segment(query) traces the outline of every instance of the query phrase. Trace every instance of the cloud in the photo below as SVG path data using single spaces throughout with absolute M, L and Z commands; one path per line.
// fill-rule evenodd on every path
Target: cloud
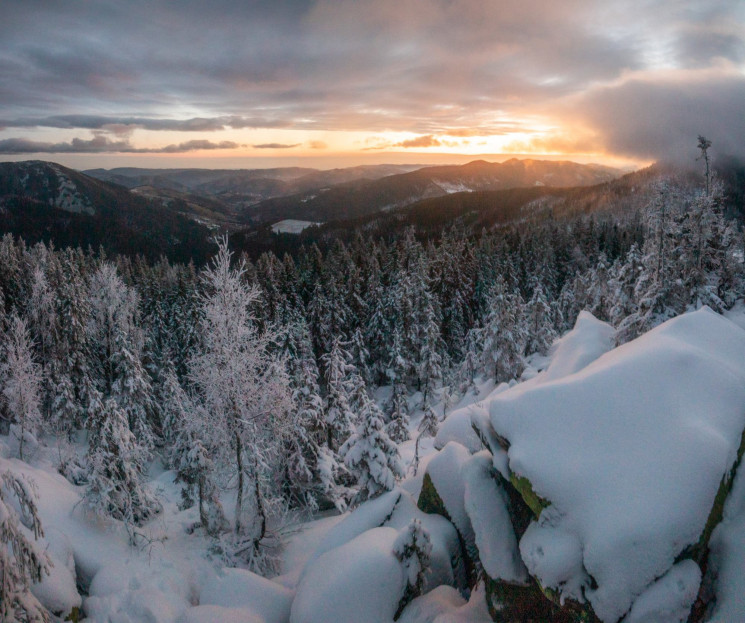
M 119 134 L 128 133 L 135 129 L 143 129 L 153 131 L 212 132 L 228 129 L 261 128 L 283 128 L 288 126 L 288 122 L 284 120 L 254 117 L 249 118 L 240 116 L 198 117 L 183 119 L 165 119 L 130 116 L 68 115 L 54 115 L 45 117 L 21 117 L 13 119 L 0 119 L 0 128 L 47 128 L 105 130 Z
M 319 140 L 309 141 L 308 146 L 312 149 L 319 149 L 317 150 L 327 149 L 328 147 L 327 143 Z
M 597 89 L 584 96 L 577 104 L 578 119 L 595 131 L 610 152 L 639 158 L 690 161 L 696 155 L 696 137 L 701 133 L 713 141 L 713 149 L 719 153 L 745 156 L 745 124 L 743 120 L 743 103 L 745 99 L 745 75 L 735 71 L 695 71 L 691 72 L 673 72 L 663 79 L 658 75 L 644 76 L 627 80 L 615 85 Z
M 255 149 L 291 149 L 300 146 L 300 143 L 293 144 L 271 143 L 265 143 L 263 144 L 256 144 L 251 146 Z
M 393 145 L 394 147 L 413 148 L 420 148 L 437 147 L 442 146 L 442 142 L 431 135 L 426 135 L 402 141 Z
M 666 99 L 650 86 L 667 71 L 711 71 L 724 64 L 742 69 L 745 58 L 745 13 L 740 2 L 729 0 L 564 0 L 528 0 L 496 4 L 471 0 L 377 0 L 373 4 L 342 0 L 290 0 L 278 2 L 132 0 L 128 2 L 72 3 L 10 0 L 3 4 L 0 36 L 0 128 L 34 128 L 53 145 L 59 145 L 59 130 L 105 130 L 113 143 L 127 142 L 135 130 L 207 133 L 254 128 L 413 133 L 445 144 L 446 137 L 462 138 L 532 132 L 537 115 L 549 126 L 590 125 L 600 141 L 629 153 L 658 153 L 644 129 L 625 136 L 614 128 L 614 118 L 601 109 L 604 96 L 626 130 L 635 119 L 614 103 L 612 93 L 631 104 L 639 127 L 655 129 L 658 102 L 647 110 L 639 103 L 643 90 L 654 98 Z M 706 111 L 700 111 L 679 121 L 706 126 Z M 651 75 L 646 85 L 631 87 L 629 76 Z M 730 101 L 729 85 L 710 81 L 711 88 L 723 87 L 722 97 Z M 691 95 L 693 101 L 719 98 L 714 92 Z M 657 137 L 672 125 L 663 119 Z M 666 82 L 659 89 L 672 92 Z
M 89 140 L 74 137 L 71 141 L 54 143 L 34 141 L 22 138 L 12 138 L 0 140 L 0 154 L 62 153 L 163 153 L 168 154 L 204 150 L 238 149 L 240 145 L 232 141 L 213 142 L 205 140 L 195 140 L 174 144 L 159 148 L 137 148 L 127 141 L 113 141 L 104 136 L 96 136 Z

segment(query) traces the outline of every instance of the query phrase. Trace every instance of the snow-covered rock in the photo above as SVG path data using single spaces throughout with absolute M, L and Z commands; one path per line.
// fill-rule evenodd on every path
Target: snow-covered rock
M 682 623 L 687 620 L 693 603 L 696 598 L 701 580 L 701 572 L 698 566 L 694 561 L 687 559 L 673 566 L 667 573 L 654 583 L 641 595 L 636 599 L 628 616 L 624 619 L 624 623 Z
M 495 580 L 503 580 L 516 583 L 526 582 L 528 578 L 527 570 L 520 557 L 517 540 L 509 514 L 506 494 L 493 475 L 492 457 L 488 452 L 484 451 L 475 455 L 463 466 L 464 496 L 465 509 L 469 517 L 473 528 L 480 561 L 489 577 Z
M 463 498 L 464 484 L 461 472 L 463 465 L 470 459 L 470 454 L 465 447 L 455 442 L 450 442 L 428 463 L 425 479 L 429 478 L 437 494 L 444 504 L 448 516 L 455 526 L 467 545 L 475 543 L 473 531 L 469 518 L 466 512 Z
M 457 590 L 450 586 L 443 585 L 411 601 L 403 611 L 397 623 L 432 623 L 441 615 L 450 613 L 463 606 L 467 603 Z
M 186 609 L 176 621 L 178 623 L 266 623 L 261 617 L 257 615 L 249 608 L 232 608 L 213 605 L 202 605 Z
M 471 411 L 476 406 L 468 406 L 453 412 L 446 417 L 440 425 L 438 432 L 435 438 L 434 447 L 439 450 L 443 448 L 450 442 L 456 442 L 467 448 L 472 453 L 477 452 L 483 448 L 481 441 L 471 425 Z
M 406 582 L 401 565 L 393 553 L 393 547 L 399 533 L 394 528 L 382 527 L 366 531 L 347 543 L 323 554 L 309 566 L 300 582 L 291 610 L 290 623 L 327 623 L 331 621 L 353 621 L 357 623 L 382 623 L 392 621 L 404 593 Z
M 614 344 L 615 330 L 612 326 L 595 318 L 592 314 L 586 311 L 581 311 L 578 316 L 573 329 L 553 344 L 551 351 L 551 361 L 547 369 L 539 375 L 541 383 L 552 381 L 580 371 L 601 356 L 612 349 Z
M 745 621 L 745 469 L 739 468 L 724 510 L 724 517 L 713 533 L 710 544 L 711 551 L 708 566 L 714 571 L 713 575 L 716 579 L 715 584 L 716 602 L 710 623 L 727 623 L 731 621 Z
M 745 331 L 705 308 L 673 319 L 635 340 L 601 356 L 577 372 L 543 383 L 524 383 L 494 396 L 487 403 L 495 431 L 509 442 L 509 466 L 514 475 L 524 478 L 539 499 L 549 506 L 522 539 L 521 552 L 531 574 L 564 597 L 587 598 L 600 620 L 615 622 L 630 611 L 633 601 L 671 568 L 675 559 L 709 536 L 711 510 L 737 459 L 745 418 Z
M 289 617 L 292 600 L 294 595 L 292 591 L 276 583 L 243 569 L 230 569 L 226 568 L 205 583 L 200 596 L 200 605 L 217 605 L 229 608 L 241 608 L 248 609 L 266 623 L 285 623 Z
M 451 522 L 439 515 L 422 512 L 408 493 L 400 489 L 395 489 L 390 492 L 363 504 L 332 529 L 320 543 L 308 560 L 301 576 L 301 580 L 316 565 L 316 561 L 326 553 L 341 547 L 368 531 L 381 527 L 388 527 L 399 531 L 407 527 L 413 519 L 419 520 L 429 535 L 432 547 L 430 558 L 430 568 L 425 581 L 425 590 L 444 584 L 451 584 L 457 579 L 461 581 L 462 570 L 458 568 L 460 553 L 460 546 L 457 533 Z
M 32 592 L 49 611 L 65 618 L 73 609 L 81 606 L 82 599 L 77 590 L 76 583 L 75 566 L 72 544 L 67 536 L 56 528 L 52 527 L 45 530 L 45 538 L 39 542 L 39 547 L 46 550 L 52 563 L 49 574 L 44 576 L 41 582 L 32 586 Z

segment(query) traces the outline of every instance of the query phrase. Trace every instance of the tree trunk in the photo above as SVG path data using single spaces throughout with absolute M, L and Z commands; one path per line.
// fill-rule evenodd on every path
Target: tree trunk
M 254 490 L 256 498 L 257 511 L 260 521 L 260 528 L 259 535 L 255 540 L 256 546 L 263 539 L 266 533 L 266 526 L 267 522 L 265 509 L 263 499 L 260 488 L 258 465 L 255 457 L 254 456 L 253 465 Z
M 208 520 L 206 512 L 204 505 L 204 481 L 205 479 L 203 475 L 198 476 L 198 489 L 199 507 L 199 511 L 200 521 L 204 529 L 208 532 L 210 532 L 210 527 L 208 524 Z
M 242 445 L 240 435 L 237 431 L 235 434 L 236 446 L 236 455 L 238 475 L 238 486 L 235 515 L 235 534 L 241 534 L 243 530 L 242 527 L 241 520 L 243 501 L 243 493 L 244 475 L 243 468 Z

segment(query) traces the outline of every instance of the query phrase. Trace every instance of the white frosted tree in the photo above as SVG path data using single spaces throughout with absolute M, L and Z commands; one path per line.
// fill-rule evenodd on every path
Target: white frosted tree
M 183 507 L 187 508 L 196 503 L 199 511 L 199 523 L 206 533 L 215 536 L 227 528 L 227 523 L 215 481 L 215 464 L 211 457 L 214 453 L 199 436 L 199 427 L 195 419 L 187 417 L 181 424 L 174 440 L 172 456 L 174 468 L 177 474 L 176 481 L 185 484 L 182 494 Z
M 423 438 L 428 437 L 434 438 L 437 434 L 439 426 L 439 419 L 434 411 L 431 407 L 427 407 L 417 428 L 418 434 L 415 443 L 415 451 L 414 458 L 412 462 L 412 469 L 413 475 L 417 474 L 419 463 L 419 457 L 420 443 Z
M 259 296 L 259 290 L 244 281 L 245 265 L 242 261 L 233 269 L 226 237 L 219 241 L 219 251 L 209 267 L 202 272 L 203 291 L 200 302 L 201 312 L 200 324 L 201 344 L 189 363 L 189 375 L 197 393 L 200 405 L 210 418 L 203 423 L 210 438 L 210 445 L 221 452 L 220 460 L 232 476 L 236 489 L 234 528 L 236 535 L 250 539 L 256 548 L 266 533 L 268 521 L 264 482 L 276 461 L 287 427 L 287 417 L 291 407 L 289 381 L 282 365 L 273 358 L 269 349 L 274 336 L 270 331 L 260 331 L 251 311 Z M 245 502 L 246 495 L 250 495 L 252 504 L 248 513 Z
M 49 614 L 30 590 L 31 584 L 42 580 L 43 576 L 49 573 L 51 562 L 46 553 L 34 542 L 44 535 L 35 500 L 34 484 L 7 471 L 0 475 L 0 618 L 3 622 L 46 623 L 51 620 Z M 22 526 L 21 517 L 28 528 Z M 29 534 L 33 536 L 33 540 L 29 538 Z
M 125 412 L 130 430 L 134 433 L 140 446 L 149 451 L 154 444 L 148 413 L 152 410 L 152 389 L 150 380 L 142 364 L 141 356 L 144 338 L 137 322 L 139 299 L 137 292 L 124 283 L 113 265 L 104 262 L 92 276 L 90 284 L 90 318 L 88 330 L 91 347 L 94 353 L 97 390 L 105 396 L 114 398 L 121 409 Z
M 136 544 L 137 536 L 135 527 L 158 513 L 162 509 L 160 504 L 145 483 L 143 462 L 145 453 L 129 428 L 126 415 L 114 399 L 110 398 L 103 400 L 93 396 L 89 421 L 88 451 L 87 456 L 89 470 L 88 483 L 84 496 L 85 505 L 96 516 L 113 518 L 121 521 L 127 530 L 132 545 Z
M 367 398 L 360 412 L 360 423 L 356 431 L 345 443 L 340 450 L 340 455 L 344 457 L 345 464 L 356 478 L 359 489 L 355 498 L 355 502 L 362 502 L 394 488 L 396 480 L 404 475 L 397 446 L 386 433 L 382 414 L 377 406 L 371 399 Z
M 525 355 L 537 353 L 545 356 L 557 335 L 553 325 L 551 308 L 544 291 L 540 283 L 536 283 L 530 300 L 525 307 L 525 318 L 527 327 L 526 338 Z
M 504 281 L 500 278 L 492 289 L 488 299 L 488 313 L 483 326 L 477 337 L 480 341 L 481 355 L 484 366 L 493 371 L 497 382 L 504 382 L 517 377 L 522 373 L 525 365 L 523 355 L 525 348 L 527 333 L 523 311 L 523 301 L 519 294 L 509 292 Z
M 4 383 L 3 394 L 10 417 L 15 426 L 14 433 L 18 436 L 19 448 L 19 458 L 24 459 L 24 448 L 27 443 L 34 443 L 36 434 L 39 432 L 42 422 L 40 407 L 41 370 L 33 359 L 31 339 L 25 321 L 15 315 L 10 324 L 5 341 Z
M 353 388 L 350 384 L 350 377 L 353 371 L 353 367 L 349 362 L 349 355 L 344 348 L 342 337 L 338 336 L 333 340 L 331 350 L 322 357 L 322 361 L 325 371 L 325 378 L 327 393 L 326 400 L 327 404 L 326 415 L 327 447 L 334 452 L 347 440 L 354 429 L 356 417 L 351 404 L 353 400 L 352 392 Z

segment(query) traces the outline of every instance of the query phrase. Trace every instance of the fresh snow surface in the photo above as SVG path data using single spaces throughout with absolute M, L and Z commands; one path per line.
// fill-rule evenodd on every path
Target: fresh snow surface
M 274 233 L 280 233 L 299 234 L 305 229 L 313 225 L 318 225 L 319 223 L 301 220 L 290 219 L 286 219 L 273 224 L 271 227 Z
M 394 490 L 362 505 L 333 527 L 320 542 L 317 548 L 309 558 L 300 577 L 301 586 L 307 574 L 315 572 L 320 560 L 326 553 L 340 549 L 351 541 L 364 534 L 379 527 L 388 527 L 400 531 L 408 527 L 412 519 L 418 519 L 430 537 L 432 548 L 430 556 L 430 569 L 425 579 L 425 588 L 432 588 L 440 584 L 452 584 L 455 580 L 462 581 L 462 570 L 452 568 L 452 560 L 459 556 L 460 548 L 457 532 L 451 523 L 439 515 L 424 513 L 418 509 L 414 500 L 408 493 L 400 489 Z
M 307 570 L 300 582 L 291 612 L 290 623 L 326 623 L 333 622 L 380 623 L 392 621 L 406 585 L 403 568 L 393 553 L 393 547 L 399 533 L 394 528 L 382 527 L 368 530 L 345 544 L 323 554 Z
M 510 442 L 509 461 L 512 471 L 529 479 L 536 493 L 552 504 L 525 536 L 521 552 L 530 572 L 565 596 L 576 596 L 583 591 L 601 620 L 615 622 L 629 611 L 636 597 L 670 569 L 676 556 L 688 545 L 699 540 L 721 480 L 733 465 L 745 419 L 745 331 L 707 308 L 672 319 L 636 340 L 606 353 L 578 372 L 551 382 L 526 387 L 518 385 L 493 397 L 488 405 L 494 430 Z M 597 582 L 597 589 L 591 589 L 589 575 Z
M 500 579 L 515 583 L 525 583 L 528 579 L 527 571 L 520 557 L 517 541 L 509 514 L 506 494 L 492 474 L 493 469 L 491 453 L 484 451 L 475 455 L 463 466 L 464 494 L 465 508 L 472 524 L 480 560 L 487 574 L 493 579 Z
M 262 618 L 254 614 L 252 610 L 243 608 L 233 608 L 211 605 L 201 605 L 187 609 L 177 620 L 175 623 L 266 623 Z
M 438 450 L 443 448 L 450 442 L 456 442 L 466 448 L 469 452 L 473 453 L 477 452 L 483 448 L 481 441 L 471 425 L 471 419 L 470 410 L 475 407 L 470 406 L 453 412 L 444 420 L 440 426 L 436 436 L 434 445 Z
M 233 608 L 243 608 L 251 611 L 265 623 L 284 623 L 289 619 L 290 608 L 294 595 L 292 591 L 247 570 L 234 568 L 225 569 L 206 583 L 202 590 L 200 597 L 200 605 L 216 605 Z
M 614 344 L 615 330 L 612 326 L 597 319 L 587 311 L 581 311 L 572 330 L 553 344 L 551 361 L 545 372 L 538 377 L 542 383 L 558 379 L 577 372 L 582 369 L 613 348 Z
M 475 542 L 472 526 L 465 508 L 463 496 L 464 486 L 462 468 L 471 456 L 466 448 L 455 442 L 450 442 L 428 463 L 427 472 L 444 505 L 450 518 L 467 545 L 471 545 Z
M 672 569 L 653 584 L 640 596 L 636 599 L 629 615 L 625 618 L 624 623 L 682 623 L 687 620 L 692 606 L 697 596 L 701 580 L 701 572 L 697 564 L 691 560 L 684 560 L 670 568 Z
M 397 623 L 433 623 L 439 616 L 453 611 L 464 606 L 466 602 L 457 590 L 450 586 L 443 585 L 436 588 L 422 596 L 416 598 L 409 603 L 400 616 Z

